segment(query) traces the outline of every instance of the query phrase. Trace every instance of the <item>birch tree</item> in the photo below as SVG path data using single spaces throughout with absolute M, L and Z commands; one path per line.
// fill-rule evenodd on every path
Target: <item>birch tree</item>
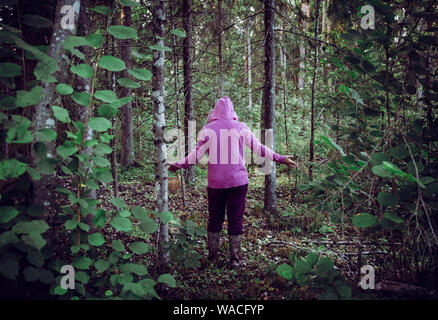
M 264 66 L 265 74 L 265 84 L 263 92 L 264 120 L 264 130 L 272 129 L 272 149 L 275 150 L 275 43 L 274 30 L 275 18 L 274 13 L 275 7 L 274 0 L 264 0 L 264 14 L 265 44 L 264 48 L 265 58 Z M 264 210 L 276 214 L 277 210 L 276 183 L 276 167 L 274 161 L 272 164 L 272 172 L 265 176 Z
M 156 200 L 155 209 L 158 214 L 163 212 L 168 211 L 168 173 L 166 156 L 165 129 L 166 124 L 165 120 L 164 61 L 164 50 L 154 50 L 153 55 L 153 65 L 152 70 L 153 76 L 152 80 L 153 114 L 154 149 L 155 167 L 155 188 Z M 165 34 L 165 11 L 164 0 L 154 0 L 153 7 L 153 31 L 156 38 L 155 45 L 161 48 L 165 47 L 163 39 Z M 160 219 L 157 241 L 158 257 L 159 258 L 158 265 L 159 269 L 164 269 L 169 262 L 169 254 L 163 249 L 168 240 L 168 225 L 163 223 Z
M 133 131 L 132 108 L 132 101 L 130 101 L 121 108 L 121 123 L 122 145 L 122 152 L 121 163 L 123 167 L 130 167 L 134 162 L 134 150 Z M 132 39 L 126 39 L 120 41 L 121 46 L 120 50 L 121 58 L 125 62 L 127 69 L 132 69 L 131 45 Z M 123 26 L 131 26 L 132 22 L 132 10 L 130 6 L 122 6 L 121 17 Z M 131 89 L 127 87 L 122 87 L 121 92 L 121 98 L 131 96 Z M 122 73 L 122 78 L 130 78 L 126 69 Z
M 185 146 L 186 155 L 188 155 L 195 146 L 195 141 L 194 130 L 189 130 L 189 122 L 194 121 L 193 98 L 193 69 L 192 38 L 192 29 L 191 0 L 183 0 L 182 5 L 183 23 L 183 27 L 186 33 L 183 43 L 183 62 L 184 84 L 184 115 L 185 113 L 184 122 Z M 187 185 L 193 185 L 195 181 L 194 166 L 190 166 L 187 170 L 186 181 Z
M 75 26 L 73 29 L 61 28 L 61 22 L 63 18 L 62 7 L 69 6 L 74 9 L 74 15 L 77 20 L 80 7 L 80 0 L 58 0 L 57 2 L 53 26 L 53 30 L 48 53 L 56 62 L 58 70 L 54 75 L 58 82 L 62 83 L 66 82 L 68 65 L 68 61 L 63 53 L 62 43 L 67 36 L 75 35 L 77 30 Z M 56 92 L 56 83 L 52 82 L 42 82 L 43 91 L 41 100 L 35 107 L 35 112 L 33 118 L 33 131 L 37 132 L 42 129 L 51 129 L 56 131 L 55 122 L 51 106 L 60 106 L 62 102 Z M 46 207 L 47 212 L 52 212 L 56 207 L 54 194 L 56 171 L 52 174 L 46 175 L 42 175 L 40 180 L 34 181 L 33 194 L 34 203 Z M 51 159 L 55 157 L 56 140 L 48 142 L 44 142 L 47 152 L 47 158 Z M 32 147 L 31 157 L 33 167 L 37 167 L 40 159 Z

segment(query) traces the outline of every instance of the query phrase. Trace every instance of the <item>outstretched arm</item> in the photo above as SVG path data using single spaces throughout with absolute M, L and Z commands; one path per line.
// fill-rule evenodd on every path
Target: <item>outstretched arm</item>
M 298 164 L 292 160 L 293 156 L 286 156 L 280 155 L 275 152 L 269 148 L 260 143 L 260 142 L 251 131 L 248 127 L 245 136 L 245 145 L 250 148 L 253 152 L 259 156 L 268 158 L 268 159 L 276 162 L 285 164 L 291 167 L 298 167 Z
M 206 151 L 209 147 L 209 136 L 204 134 L 204 131 L 202 131 L 196 147 L 183 159 L 177 162 L 170 163 L 170 167 L 169 170 L 174 171 L 175 171 L 179 168 L 186 169 L 190 166 L 195 164 L 199 162 L 199 161 L 204 155 Z

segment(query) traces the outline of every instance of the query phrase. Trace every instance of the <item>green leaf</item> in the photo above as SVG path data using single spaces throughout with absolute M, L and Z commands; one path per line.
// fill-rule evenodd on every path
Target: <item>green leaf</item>
M 340 296 L 344 298 L 348 298 L 351 297 L 351 293 L 352 293 L 351 287 L 346 285 L 341 285 L 343 286 L 338 286 L 337 285 L 336 290 Z
M 105 242 L 105 240 L 102 234 L 100 233 L 95 233 L 88 236 L 88 241 L 90 245 L 95 246 L 100 246 L 104 244 Z
M 111 26 L 108 28 L 108 32 L 116 38 L 119 39 L 138 39 L 138 37 L 136 29 L 127 26 L 115 25 L 116 26 Z
M 384 192 L 379 192 L 378 196 L 377 194 L 377 199 L 380 204 L 385 207 L 388 207 L 393 206 L 397 204 L 399 200 L 397 196 L 393 195 L 392 193 Z
M 171 33 L 177 36 L 177 37 L 184 38 L 186 37 L 186 31 L 183 29 L 178 28 L 176 29 L 171 30 Z
M 377 220 L 378 219 L 374 216 L 370 214 L 366 213 L 361 213 L 356 215 L 355 215 L 352 220 L 353 223 L 356 227 L 361 228 L 367 228 L 375 224 Z
M 160 275 L 158 279 L 157 278 L 157 282 L 164 283 L 168 285 L 170 287 L 175 288 L 176 286 L 176 281 L 174 277 L 170 274 L 166 273 L 168 274 L 164 274 Z
M 110 166 L 110 162 L 105 158 L 101 156 L 96 156 L 94 159 L 94 163 L 95 161 L 96 166 L 101 167 L 106 167 Z
M 112 248 L 116 251 L 120 252 L 124 252 L 125 250 L 125 248 L 123 244 L 120 240 L 113 240 L 112 243 Z
M 19 240 L 13 231 L 7 231 L 0 234 L 0 248 L 8 244 L 14 244 L 19 242 Z
M 404 222 L 404 220 L 396 215 L 395 214 L 385 213 L 384 215 L 384 219 L 385 218 L 397 224 L 400 224 Z
M 15 101 L 15 106 L 20 107 L 25 107 L 37 104 L 41 99 L 42 97 L 43 88 L 40 86 L 35 86 L 29 91 L 19 90 L 17 91 L 17 95 Z
M 121 231 L 128 232 L 132 230 L 133 229 L 131 221 L 127 218 L 122 218 L 124 217 L 117 216 L 112 220 L 111 224 L 117 231 Z
M 78 257 L 73 261 L 72 265 L 76 268 L 81 270 L 85 270 L 89 269 L 90 265 L 92 264 L 92 260 L 90 258 L 83 256 L 79 257 Z
M 346 155 L 341 147 L 334 142 L 331 138 L 323 136 L 321 136 L 321 140 L 326 143 L 326 144 L 339 151 L 342 156 L 346 156 Z
M 40 270 L 31 266 L 27 266 L 23 271 L 23 275 L 26 281 L 29 282 L 33 282 L 39 279 L 40 275 Z
M 123 6 L 139 7 L 140 5 L 141 4 L 137 2 L 132 0 L 118 0 L 119 3 Z
M 15 178 L 20 176 L 25 173 L 27 168 L 27 164 L 19 161 L 15 159 L 7 159 L 9 160 L 4 160 L 0 161 L 0 180 L 6 180 L 10 178 Z
M 89 65 L 85 64 L 81 63 L 83 64 L 75 65 L 77 66 L 74 65 L 70 67 L 71 72 L 81 77 L 89 79 L 92 79 L 94 75 L 94 71 Z
M 112 198 L 110 201 L 112 204 L 119 208 L 125 208 L 126 206 L 126 204 L 123 199 L 117 198 Z
M 108 130 L 108 129 L 112 127 L 112 123 L 108 119 L 101 117 L 94 117 L 89 120 L 88 124 L 91 129 L 98 132 L 104 132 Z
M 0 77 L 11 78 L 13 78 L 21 75 L 22 73 L 22 66 L 19 65 L 14 63 L 4 62 L 6 63 L 0 63 Z
M 62 83 L 60 83 L 56 86 L 56 90 L 59 94 L 64 95 L 68 95 L 72 94 L 74 90 L 73 89 L 70 85 Z
M 118 58 L 112 56 L 106 55 L 107 56 L 102 56 L 99 61 L 99 66 L 106 70 L 118 72 L 126 69 L 126 66 L 124 61 Z
M 39 250 L 40 250 L 45 246 L 46 242 L 39 233 L 35 232 L 36 233 L 30 233 L 27 235 L 23 235 L 21 238 L 21 240 L 25 243 L 30 246 L 32 246 Z
M 98 33 L 90 33 L 85 39 L 87 45 L 94 48 L 98 48 L 101 47 L 104 41 L 104 36 Z
M 407 149 L 403 146 L 398 146 L 390 149 L 390 152 L 392 156 L 396 159 L 400 160 L 404 159 L 409 155 Z
M 72 94 L 72 99 L 78 104 L 82 106 L 88 107 L 90 103 L 91 99 L 91 97 L 89 93 L 85 91 L 81 91 L 83 92 L 76 92 Z
M 163 211 L 165 212 L 160 212 L 156 214 L 157 216 L 158 217 L 159 217 L 163 224 L 166 224 L 171 221 L 172 217 L 172 213 L 168 211 Z
M 101 143 L 102 144 L 99 144 L 94 147 L 94 151 L 97 155 L 101 155 L 110 154 L 112 152 L 112 148 L 109 146 L 105 144 Z
M 67 110 L 58 106 L 51 106 L 55 118 L 63 123 L 68 123 L 71 121 Z
M 78 224 L 77 220 L 75 219 L 69 219 L 71 220 L 67 220 L 64 224 L 65 228 L 68 230 L 72 230 L 76 228 L 77 228 Z
M 96 261 L 94 265 L 98 272 L 102 272 L 106 271 L 109 267 L 110 263 L 107 261 L 103 259 L 98 259 L 100 260 Z
M 45 221 L 41 220 L 34 220 L 30 221 L 23 221 L 18 223 L 14 226 L 12 230 L 17 234 L 21 234 L 25 233 L 26 234 L 35 233 L 39 234 L 43 233 L 49 229 L 49 227 Z
M 94 217 L 93 221 L 94 225 L 98 228 L 102 228 L 105 225 L 106 221 L 106 215 L 105 210 L 101 209 L 99 210 L 98 210 Z
M 65 145 L 61 145 L 56 148 L 57 154 L 64 158 L 66 158 L 72 155 L 78 151 L 78 149 L 73 145 L 69 145 L 63 144 Z
M 112 12 L 111 8 L 104 6 L 98 6 L 88 9 L 97 13 L 103 14 L 104 15 L 108 15 Z
M 131 214 L 128 210 L 124 209 L 120 211 L 119 214 L 121 217 L 126 217 L 126 218 L 130 216 Z
M 293 275 L 293 269 L 290 265 L 286 264 L 282 264 L 277 267 L 276 271 L 278 275 L 288 280 L 291 280 Z
M 151 45 L 148 47 L 152 50 L 162 51 L 166 51 L 169 52 L 173 50 L 169 47 L 160 45 Z
M 133 273 L 139 276 L 142 276 L 147 275 L 148 272 L 146 266 L 139 264 L 127 263 L 121 266 L 121 268 L 122 272 L 127 273 Z
M 130 88 L 139 88 L 141 87 L 140 83 L 139 83 L 128 78 L 120 78 L 116 81 L 118 82 L 120 86 Z
M 152 73 L 148 70 L 146 69 L 134 68 L 132 69 L 128 69 L 128 73 L 136 78 L 140 80 L 147 81 L 151 80 L 152 76 Z
M 115 92 L 110 90 L 99 90 L 95 92 L 94 96 L 98 99 L 103 101 L 107 103 L 111 103 L 117 100 L 117 97 Z
M 76 279 L 80 282 L 84 284 L 87 284 L 89 280 L 89 278 L 88 274 L 82 271 L 79 271 L 75 273 L 75 281 Z
M 131 251 L 138 255 L 141 255 L 147 253 L 149 249 L 149 247 L 146 243 L 142 242 L 132 242 L 129 247 Z
M 330 258 L 326 257 L 323 257 L 318 264 L 317 269 L 317 270 L 320 275 L 324 275 L 328 273 L 328 271 L 332 270 L 333 268 L 333 262 Z
M 385 167 L 382 165 L 377 165 L 373 167 L 372 168 L 372 172 L 377 176 L 385 178 L 389 178 L 393 177 L 391 173 L 387 171 Z
M 113 178 L 111 172 L 106 169 L 103 169 L 106 171 L 97 172 L 96 175 L 96 179 L 102 182 L 103 183 L 109 183 L 113 181 Z
M 45 259 L 41 252 L 37 250 L 32 250 L 28 252 L 27 256 L 27 260 L 32 264 L 37 267 L 41 268 L 44 264 Z
M 36 135 L 38 139 L 38 141 L 45 142 L 47 142 L 55 140 L 57 136 L 57 132 L 51 129 L 46 128 L 42 128 L 44 129 L 40 129 L 37 133 L 36 131 Z
M 19 211 L 14 208 L 10 206 L 2 206 L 4 207 L 0 207 L 0 222 L 3 223 L 7 223 L 16 217 L 19 213 Z
M 390 161 L 390 157 L 386 153 L 380 152 L 376 152 L 372 157 L 370 161 L 373 166 L 382 164 L 383 161 Z
M 26 14 L 21 16 L 22 20 L 22 23 L 31 27 L 42 28 L 48 28 L 52 27 L 52 22 L 45 18 L 37 15 Z
M 148 217 L 145 217 L 141 222 L 140 226 L 143 231 L 148 234 L 150 234 L 156 232 L 158 229 L 158 225 L 156 221 Z

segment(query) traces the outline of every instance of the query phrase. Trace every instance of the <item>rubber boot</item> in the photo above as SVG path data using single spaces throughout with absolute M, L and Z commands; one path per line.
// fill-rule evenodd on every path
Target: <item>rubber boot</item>
M 240 258 L 239 255 L 242 235 L 231 235 L 229 236 L 230 256 L 230 264 L 232 269 L 237 268 L 241 266 Z
M 216 233 L 208 231 L 207 233 L 208 237 L 208 249 L 209 251 L 208 260 L 213 261 L 215 261 L 217 257 L 220 239 L 220 232 L 218 233 Z

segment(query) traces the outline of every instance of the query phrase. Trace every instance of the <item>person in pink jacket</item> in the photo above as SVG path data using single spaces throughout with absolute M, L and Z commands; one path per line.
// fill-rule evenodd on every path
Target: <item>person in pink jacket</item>
M 243 218 L 245 207 L 246 195 L 249 181 L 245 163 L 244 146 L 248 147 L 255 153 L 264 158 L 266 164 L 273 161 L 294 167 L 298 164 L 291 160 L 289 156 L 282 156 L 261 144 L 245 123 L 240 122 L 229 97 L 224 96 L 218 100 L 214 108 L 210 113 L 207 124 L 203 128 L 200 134 L 196 148 L 192 150 L 188 156 L 178 162 L 170 163 L 169 170 L 175 171 L 179 168 L 185 169 L 199 162 L 206 152 L 208 152 L 208 188 L 207 186 L 209 216 L 207 232 L 208 238 L 209 261 L 215 261 L 217 255 L 220 239 L 220 234 L 225 217 L 225 208 L 227 208 L 228 228 L 231 267 L 234 268 L 240 265 L 239 253 L 243 231 Z

